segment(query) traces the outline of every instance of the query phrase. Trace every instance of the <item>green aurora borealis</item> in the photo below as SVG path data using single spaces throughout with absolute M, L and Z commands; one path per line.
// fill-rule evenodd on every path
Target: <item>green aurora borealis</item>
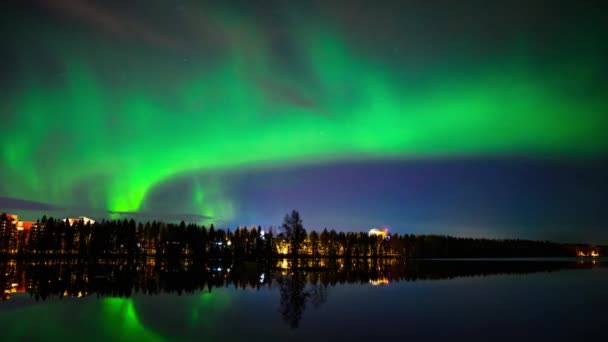
M 144 18 L 161 16 L 155 6 L 142 14 L 131 36 L 93 19 L 114 14 L 114 27 L 130 17 L 97 5 L 97 14 L 42 3 L 38 5 L 52 13 L 51 19 L 14 17 L 2 25 L 13 32 L 5 43 L 16 61 L 3 83 L 3 131 L 0 135 L 0 173 L 5 180 L 0 195 L 59 205 L 119 212 L 145 211 L 146 196 L 158 185 L 184 173 L 309 163 L 318 164 L 336 160 L 425 159 L 525 156 L 563 159 L 604 157 L 608 149 L 606 87 L 597 81 L 605 67 L 606 47 L 597 43 L 607 36 L 590 21 L 577 23 L 578 31 L 546 42 L 540 54 L 536 39 L 515 31 L 500 43 L 500 51 L 478 52 L 475 35 L 464 35 L 443 46 L 441 56 L 405 49 L 396 51 L 384 42 L 363 44 L 332 17 L 298 13 L 297 6 L 284 5 L 290 19 L 281 22 L 280 40 L 290 48 L 277 49 L 274 36 L 250 12 L 224 9 L 189 11 L 190 17 L 207 24 L 205 34 L 189 20 L 174 18 L 175 31 L 188 31 L 187 38 L 170 32 L 155 40 L 152 25 L 143 27 Z M 188 195 L 200 215 L 228 221 L 240 215 L 219 181 L 196 185 Z M 407 47 L 408 30 L 404 28 L 401 35 L 387 39 Z M 217 34 L 215 40 L 209 38 L 209 29 Z
M 306 229 L 364 230 L 384 226 L 397 233 L 518 238 L 608 244 L 606 206 L 608 155 L 608 2 L 599 0 L 461 0 L 394 1 L 388 0 L 216 0 L 8 0 L 0 15 L 0 212 L 18 213 L 23 220 L 35 220 L 41 215 L 85 215 L 96 219 L 123 217 L 170 221 L 189 220 L 231 229 L 238 225 L 276 225 L 292 208 L 301 211 Z M 228 286 L 207 292 L 150 294 L 138 293 L 129 298 L 89 296 L 37 302 L 26 294 L 15 294 L 0 311 L 3 340 L 121 340 L 162 341 L 251 337 L 251 330 L 276 338 L 290 336 L 280 321 L 278 288 L 256 291 L 233 291 Z M 390 297 L 378 296 L 379 287 L 343 286 L 348 292 L 336 291 L 317 322 L 333 324 L 339 314 L 361 320 L 362 307 L 388 328 L 406 323 L 429 332 L 422 320 L 444 323 L 466 329 L 479 318 L 500 317 L 497 293 L 516 293 L 508 307 L 519 315 L 515 325 L 532 322 L 541 334 L 561 332 L 538 325 L 546 311 L 565 317 L 568 303 L 579 306 L 583 297 L 563 301 L 541 296 L 547 288 L 588 289 L 579 292 L 597 300 L 598 280 L 564 272 L 566 280 L 543 284 L 535 277 L 531 284 L 514 275 L 518 288 L 503 275 L 490 284 L 485 277 L 466 277 L 461 286 L 479 283 L 467 297 L 455 280 L 391 284 Z M 478 312 L 456 319 L 444 305 Z M 408 287 L 403 297 L 397 297 L 396 286 Z M 387 312 L 405 312 L 412 316 L 391 317 Z M 534 310 L 519 310 L 524 303 L 535 304 Z M 547 299 L 555 310 L 537 304 Z M 569 325 L 588 330 L 590 324 Z M 574 320 L 592 316 L 577 314 Z

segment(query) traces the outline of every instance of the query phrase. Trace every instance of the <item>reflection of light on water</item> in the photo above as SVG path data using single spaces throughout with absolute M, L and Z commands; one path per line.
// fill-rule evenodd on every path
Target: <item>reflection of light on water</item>
M 87 295 L 89 293 L 85 291 L 84 294 L 82 291 L 78 291 L 76 294 L 72 294 L 73 297 L 77 298 L 81 298 Z M 67 289 L 63 292 L 63 296 L 66 297 L 70 296 L 70 294 Z
M 204 293 L 203 293 L 199 296 L 200 300 L 197 306 L 195 306 L 192 310 L 192 321 L 197 321 L 200 317 L 200 312 L 205 305 L 211 300 L 214 294 L 215 293 L 208 292 Z
M 387 278 L 380 278 L 376 279 L 370 279 L 369 282 L 371 285 L 376 286 L 382 285 L 386 285 L 390 284 L 390 280 Z
M 11 283 L 10 286 L 10 288 L 4 290 L 4 294 L 9 296 L 4 299 L 8 299 L 10 298 L 10 294 L 15 293 L 21 293 L 25 292 L 25 288 L 24 286 L 20 287 L 19 284 L 20 283 Z
M 200 294 L 195 302 L 193 307 L 191 307 L 191 318 L 190 323 L 192 329 L 200 329 L 201 326 L 207 329 L 213 329 L 217 322 L 214 318 L 215 317 L 221 316 L 221 313 L 228 309 L 230 305 L 231 299 L 230 295 L 226 292 L 222 291 L 215 291 L 211 292 L 204 292 Z

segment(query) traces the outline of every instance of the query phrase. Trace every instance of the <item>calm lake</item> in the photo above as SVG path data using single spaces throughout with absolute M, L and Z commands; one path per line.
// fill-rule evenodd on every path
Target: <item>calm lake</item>
M 67 261 L 43 262 L 0 261 L 0 285 L 5 290 L 0 305 L 0 330 L 3 341 L 73 340 L 100 341 L 271 341 L 298 340 L 302 341 L 403 340 L 565 340 L 605 340 L 608 318 L 608 260 L 601 259 L 405 261 L 401 260 L 374 260 L 303 262 L 296 268 L 286 261 L 271 265 L 244 263 L 237 265 L 224 261 L 174 265 L 148 260 L 134 264 L 113 260 L 90 265 Z

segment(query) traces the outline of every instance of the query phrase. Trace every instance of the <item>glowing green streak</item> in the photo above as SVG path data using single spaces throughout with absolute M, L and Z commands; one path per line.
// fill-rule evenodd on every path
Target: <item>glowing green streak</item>
M 245 19 L 235 20 L 239 23 L 228 38 L 226 57 L 209 67 L 195 65 L 168 85 L 162 76 L 156 77 L 158 84 L 149 84 L 149 73 L 164 66 L 143 66 L 127 72 L 125 83 L 109 85 L 84 57 L 55 49 L 55 57 L 63 62 L 66 82 L 50 85 L 39 80 L 36 75 L 24 76 L 15 96 L 10 99 L 12 114 L 8 127 L 0 137 L 0 155 L 7 178 L 15 181 L 8 185 L 8 195 L 53 203 L 83 205 L 81 196 L 71 195 L 77 188 L 88 196 L 86 205 L 116 211 L 140 211 L 150 189 L 175 175 L 194 170 L 228 169 L 261 162 L 282 163 L 295 161 L 314 162 L 325 160 L 360 158 L 410 158 L 514 154 L 564 156 L 600 156 L 606 153 L 608 144 L 606 108 L 608 103 L 602 96 L 571 91 L 588 88 L 596 66 L 586 63 L 588 71 L 571 65 L 556 65 L 557 71 L 547 73 L 529 68 L 514 55 L 512 64 L 500 61 L 473 68 L 471 72 L 442 77 L 440 73 L 427 85 L 419 87 L 407 73 L 396 74 L 397 63 L 370 59 L 328 28 L 315 32 L 294 32 L 300 53 L 314 77 L 314 82 L 303 81 L 279 68 L 272 61 L 266 39 Z M 221 184 L 197 185 L 191 196 L 199 214 L 230 220 L 238 209 L 223 194 Z M 308 100 L 311 105 L 300 105 L 294 95 Z

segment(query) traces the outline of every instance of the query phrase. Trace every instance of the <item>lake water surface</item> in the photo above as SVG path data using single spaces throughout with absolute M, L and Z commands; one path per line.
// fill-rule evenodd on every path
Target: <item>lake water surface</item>
M 4 289 L 4 297 L 0 304 L 0 330 L 3 341 L 73 340 L 102 341 L 271 341 L 298 340 L 302 341 L 405 340 L 513 340 L 538 341 L 605 340 L 608 320 L 608 265 L 606 260 L 555 259 L 551 260 L 484 260 L 436 261 L 368 260 L 303 263 L 297 268 L 285 262 L 269 265 L 251 263 L 235 264 L 220 261 L 173 266 L 151 260 L 136 264 L 113 261 L 92 265 L 70 262 L 0 262 L 0 284 Z

